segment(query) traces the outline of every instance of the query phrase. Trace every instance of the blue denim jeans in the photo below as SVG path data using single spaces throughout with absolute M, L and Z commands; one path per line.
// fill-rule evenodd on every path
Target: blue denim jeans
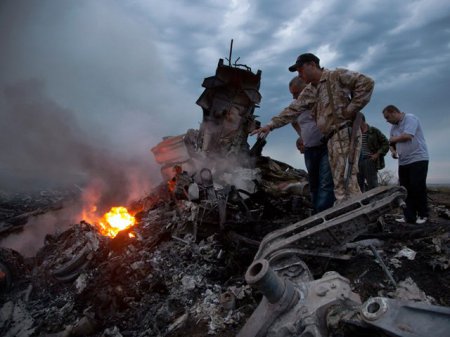
M 315 212 L 317 213 L 327 209 L 333 206 L 335 200 L 333 179 L 328 158 L 328 152 L 326 144 L 321 146 L 306 148 L 304 153 L 305 163 L 308 173 L 311 196 Z

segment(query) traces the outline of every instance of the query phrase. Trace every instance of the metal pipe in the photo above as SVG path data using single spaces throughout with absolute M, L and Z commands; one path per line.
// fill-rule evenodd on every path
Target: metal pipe
M 381 257 L 376 250 L 376 248 L 371 244 L 370 243 L 369 247 L 376 258 L 379 261 L 382 268 L 385 273 L 388 277 L 391 282 L 395 287 L 397 286 L 396 282 Z
M 253 262 L 251 266 L 248 269 L 245 275 L 246 282 L 250 285 L 259 289 L 271 304 L 275 303 L 279 301 L 283 294 L 285 290 L 286 286 L 284 281 L 271 269 L 268 261 L 264 259 L 260 259 Z

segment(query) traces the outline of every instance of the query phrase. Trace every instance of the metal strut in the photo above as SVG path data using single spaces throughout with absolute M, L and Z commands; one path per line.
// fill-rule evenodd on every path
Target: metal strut
M 276 231 L 272 232 L 265 236 L 254 259 L 266 259 L 270 261 L 273 256 L 284 250 L 295 249 L 302 250 L 311 253 L 312 251 L 321 252 L 326 252 L 335 251 L 343 245 L 353 240 L 360 235 L 368 231 L 370 227 L 376 225 L 379 217 L 394 209 L 401 205 L 406 197 L 406 188 L 399 186 L 388 187 L 384 186 L 373 189 L 356 198 L 347 201 L 339 205 L 296 223 Z

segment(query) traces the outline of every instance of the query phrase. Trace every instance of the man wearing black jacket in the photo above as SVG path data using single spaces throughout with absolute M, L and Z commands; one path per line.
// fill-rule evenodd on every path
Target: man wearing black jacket
M 385 135 L 378 129 L 366 123 L 365 115 L 362 115 L 361 131 L 362 133 L 362 144 L 361 153 L 358 166 L 359 170 L 358 175 L 358 183 L 362 192 L 365 192 L 378 186 L 378 171 L 385 167 L 384 157 L 389 150 L 389 142 Z

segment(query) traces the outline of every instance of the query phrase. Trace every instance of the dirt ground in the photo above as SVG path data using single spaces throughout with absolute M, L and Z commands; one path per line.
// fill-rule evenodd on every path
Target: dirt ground
M 432 186 L 428 188 L 428 197 L 432 205 L 442 205 L 448 208 L 450 208 L 450 187 L 444 186 L 438 187 L 440 186 Z

